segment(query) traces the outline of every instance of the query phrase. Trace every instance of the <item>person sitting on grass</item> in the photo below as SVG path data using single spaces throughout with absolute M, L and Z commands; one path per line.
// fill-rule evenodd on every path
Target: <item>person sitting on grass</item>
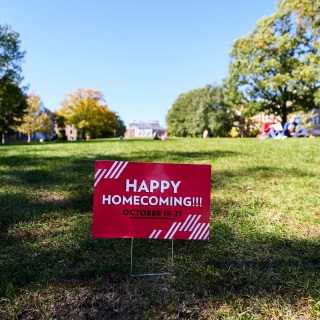
M 154 131 L 152 135 L 152 139 L 155 140 L 160 140 L 161 138 L 158 132 L 159 131 Z
M 301 124 L 301 121 L 299 117 L 295 115 L 292 115 L 288 123 L 287 121 L 284 126 L 284 135 L 288 137 L 309 137 L 309 134 L 307 130 L 303 127 L 302 126 L 298 127 L 297 126 Z
M 256 137 L 262 139 L 266 138 L 270 138 L 279 139 L 284 137 L 283 134 L 283 130 L 281 124 L 277 122 L 274 115 L 271 115 L 268 120 L 264 123 L 261 129 L 261 132 L 263 132 Z
M 164 140 L 168 140 L 168 133 L 167 132 L 163 132 L 165 133 L 161 136 L 161 140 L 166 141 Z

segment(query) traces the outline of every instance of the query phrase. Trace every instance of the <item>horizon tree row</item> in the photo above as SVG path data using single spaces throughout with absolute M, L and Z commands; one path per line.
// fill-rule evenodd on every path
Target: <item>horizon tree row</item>
M 200 136 L 206 129 L 211 136 L 228 136 L 237 116 L 240 124 L 247 123 L 247 119 L 261 112 L 275 115 L 281 119 L 282 125 L 286 122 L 290 113 L 302 111 L 309 111 L 320 106 L 320 2 L 313 0 L 279 0 L 274 14 L 260 20 L 248 35 L 235 41 L 230 56 L 229 73 L 222 86 L 210 85 L 181 94 L 173 104 L 166 117 L 169 134 L 179 136 Z M 19 34 L 6 25 L 0 25 L 0 132 L 3 143 L 6 134 L 20 126 L 28 109 L 27 88 L 22 86 L 21 65 L 26 51 L 20 51 Z M 102 94 L 92 89 L 80 89 L 67 97 L 58 113 L 59 121 L 74 124 L 83 137 L 88 133 L 95 137 L 110 136 L 114 130 L 120 133 L 125 129 L 120 118 L 106 106 Z M 236 114 L 240 110 L 242 114 Z M 40 115 L 36 111 L 35 116 Z

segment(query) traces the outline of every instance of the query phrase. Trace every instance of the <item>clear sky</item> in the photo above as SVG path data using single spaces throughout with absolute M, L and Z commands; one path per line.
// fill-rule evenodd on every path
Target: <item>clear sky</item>
M 234 41 L 250 32 L 260 18 L 271 15 L 275 10 L 276 0 L 86 0 L 0 0 L 0 23 L 6 23 L 12 26 L 20 35 L 22 49 L 27 51 L 23 68 L 24 83 L 29 85 L 41 98 L 45 106 L 52 110 L 58 110 L 63 99 L 78 88 L 92 88 L 102 91 L 110 109 L 116 111 L 126 124 L 133 120 L 158 120 L 164 127 L 166 114 L 179 94 L 211 84 L 220 84 L 223 78 L 228 75 L 229 53 Z

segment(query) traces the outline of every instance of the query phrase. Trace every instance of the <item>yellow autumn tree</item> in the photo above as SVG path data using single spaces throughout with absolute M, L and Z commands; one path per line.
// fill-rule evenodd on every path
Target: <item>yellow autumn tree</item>
M 100 91 L 92 89 L 77 89 L 74 93 L 67 95 L 66 99 L 61 104 L 62 108 L 58 111 L 57 115 L 64 120 L 65 124 L 73 124 L 80 132 L 82 138 L 83 140 L 87 134 L 94 138 L 105 137 L 112 136 L 114 131 L 119 131 L 119 120 L 115 112 L 110 110 L 105 104 L 103 95 Z
M 31 134 L 35 132 L 41 132 L 45 133 L 49 132 L 51 127 L 50 118 L 48 114 L 44 112 L 41 108 L 42 103 L 40 97 L 35 94 L 35 92 L 31 92 L 27 97 L 27 106 L 25 114 L 22 119 L 22 123 L 17 128 L 18 131 L 27 135 L 28 139 L 28 144 L 31 140 Z

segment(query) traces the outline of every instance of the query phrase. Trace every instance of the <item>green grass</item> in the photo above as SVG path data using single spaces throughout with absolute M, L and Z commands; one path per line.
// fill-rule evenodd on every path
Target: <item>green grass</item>
M 0 319 L 222 319 L 320 319 L 320 139 L 311 139 L 264 140 L 250 139 L 172 139 L 167 141 L 133 140 L 120 141 L 113 139 L 84 142 L 0 146 Z M 94 164 L 96 159 L 157 162 L 212 164 L 211 211 L 211 237 L 209 241 L 174 241 L 174 266 L 172 275 L 163 277 L 130 277 L 130 239 L 91 239 Z M 136 239 L 134 243 L 134 267 L 136 272 L 157 272 L 170 270 L 171 243 L 167 241 Z

